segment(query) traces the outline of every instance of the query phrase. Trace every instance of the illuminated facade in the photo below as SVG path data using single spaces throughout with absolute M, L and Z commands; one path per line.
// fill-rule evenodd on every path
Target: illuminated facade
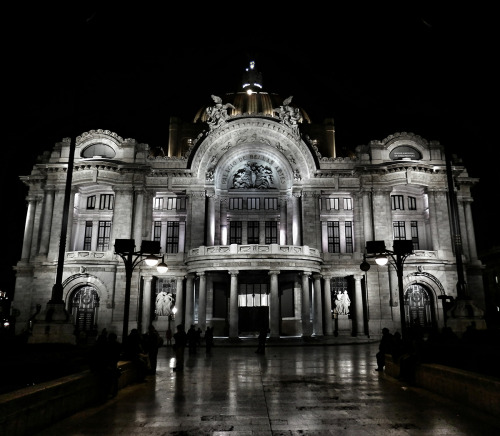
M 214 335 L 232 338 L 257 334 L 262 325 L 270 329 L 270 336 L 378 335 L 383 326 L 395 331 L 401 328 L 397 276 L 392 266 L 373 267 L 366 273 L 360 270 L 366 241 L 383 240 L 390 249 L 394 239 L 412 240 L 414 253 L 406 259 L 404 275 L 406 323 L 430 329 L 445 325 L 443 302 L 456 295 L 457 272 L 452 235 L 444 147 L 411 133 L 397 133 L 347 152 L 338 152 L 332 118 L 316 125 L 292 100 L 263 91 L 261 77 L 251 65 L 244 78 L 243 91 L 211 98 L 211 104 L 198 111 L 191 123 L 171 118 L 165 145 L 153 147 L 105 130 L 83 132 L 76 140 L 62 295 L 77 330 L 92 335 L 103 328 L 120 333 L 123 320 L 125 276 L 123 263 L 114 252 L 114 239 L 135 239 L 137 249 L 142 240 L 159 241 L 169 270 L 162 274 L 142 263 L 133 273 L 130 307 L 130 327 L 145 331 L 151 321 L 164 334 L 175 306 L 175 323 L 214 328 Z M 29 318 L 50 299 L 57 264 L 70 142 L 68 137 L 42 156 L 29 176 L 20 177 L 29 188 L 25 235 L 21 258 L 16 267 L 16 285 L 13 305 L 18 311 L 17 332 L 29 327 Z M 479 306 L 484 305 L 481 264 L 477 257 L 471 210 L 471 186 L 475 183 L 458 160 L 453 165 L 466 279 L 470 293 Z

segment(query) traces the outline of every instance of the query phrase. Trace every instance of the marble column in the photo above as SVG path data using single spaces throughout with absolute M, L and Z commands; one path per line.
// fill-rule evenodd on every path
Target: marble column
M 142 305 L 142 315 L 141 332 L 146 333 L 151 322 L 151 301 L 152 299 L 151 288 L 153 276 L 144 276 L 143 298 Z
M 280 327 L 280 315 L 279 298 L 278 279 L 279 271 L 269 271 L 270 281 L 270 289 L 271 293 L 270 306 L 270 338 L 280 338 L 280 333 L 279 329 Z
M 176 278 L 176 300 L 175 307 L 177 308 L 177 312 L 175 315 L 175 325 L 184 324 L 184 294 L 183 287 L 184 277 L 180 276 Z M 174 327 L 173 329 L 174 333 L 176 330 Z
M 301 309 L 302 323 L 302 331 L 303 329 L 302 335 L 307 337 L 311 335 L 310 310 L 309 282 L 309 278 L 311 274 L 310 272 L 305 272 L 305 270 L 302 274 L 302 305 Z
M 144 193 L 141 191 L 135 191 L 135 204 L 134 225 L 133 236 L 136 243 L 136 246 L 140 247 L 142 241 L 143 231 L 143 223 L 144 201 Z M 162 251 L 165 252 L 165 247 L 162 247 Z
M 313 285 L 314 292 L 313 321 L 313 334 L 316 336 L 323 336 L 323 322 L 322 318 L 323 314 L 322 312 L 321 283 L 321 274 L 314 274 L 313 277 L 314 280 Z
M 28 208 L 25 223 L 25 227 L 23 245 L 22 249 L 21 260 L 28 261 L 30 257 L 30 252 L 33 233 L 34 223 L 35 210 L 36 204 L 34 198 L 28 198 Z
M 199 290 L 198 313 L 198 327 L 201 328 L 202 332 L 205 332 L 206 328 L 206 276 L 205 272 L 196 273 L 199 277 Z
M 208 200 L 208 212 L 206 222 L 206 231 L 207 237 L 206 246 L 213 246 L 215 242 L 215 194 L 207 194 Z
M 362 336 L 365 334 L 364 329 L 363 306 L 362 294 L 361 279 L 364 277 L 361 275 L 354 275 L 355 285 L 355 304 L 356 336 Z
M 228 271 L 231 276 L 230 283 L 230 290 L 229 313 L 229 339 L 236 339 L 239 337 L 238 334 L 238 275 L 239 271 Z
M 334 334 L 334 326 L 332 314 L 331 295 L 331 277 L 328 276 L 324 278 L 323 289 L 323 302 L 324 300 L 323 309 L 323 313 L 325 321 L 325 334 L 330 336 Z
M 45 204 L 42 223 L 41 237 L 39 253 L 46 256 L 48 252 L 49 241 L 52 216 L 54 205 L 54 189 L 46 189 L 45 196 Z
M 471 201 L 464 201 L 465 216 L 466 224 L 466 228 L 468 244 L 469 253 L 468 254 L 471 261 L 477 263 L 478 259 L 476 243 L 475 235 L 474 230 L 472 213 L 471 208 Z
M 186 303 L 185 308 L 185 327 L 187 331 L 193 323 L 194 307 L 193 309 L 194 299 L 194 274 L 188 274 L 186 278 L 186 292 L 185 299 Z

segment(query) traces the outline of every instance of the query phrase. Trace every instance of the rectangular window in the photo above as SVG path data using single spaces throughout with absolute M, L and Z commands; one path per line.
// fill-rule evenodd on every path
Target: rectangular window
M 268 306 L 269 302 L 268 285 L 266 284 L 254 283 L 255 284 L 240 283 L 238 286 L 238 307 L 255 307 Z
M 99 209 L 102 210 L 111 210 L 113 209 L 114 199 L 114 195 L 112 194 L 101 194 L 100 196 L 100 200 Z
M 177 197 L 177 210 L 184 211 L 186 210 L 186 197 L 184 196 L 180 196 L 182 197 Z
M 84 236 L 83 250 L 89 251 L 91 250 L 92 234 L 93 222 L 91 221 L 86 221 L 85 223 Z M 95 195 L 94 198 L 95 200 Z
M 161 242 L 161 221 L 156 221 L 154 222 L 153 237 L 153 241 Z
M 94 195 L 87 197 L 87 209 L 95 209 L 96 201 L 96 196 Z
M 350 221 L 346 221 L 345 224 L 345 231 L 346 249 L 346 253 L 353 253 L 353 241 L 352 222 Z
M 411 221 L 411 236 L 414 250 L 418 250 L 419 248 L 418 226 L 418 225 L 417 221 Z
M 257 221 L 248 221 L 247 224 L 247 243 L 250 244 L 258 244 L 259 242 L 259 222 Z
M 394 239 L 397 240 L 405 240 L 406 238 L 405 223 L 404 221 L 396 221 L 394 222 L 393 223 L 394 235 Z
M 170 220 L 167 224 L 166 251 L 164 252 L 169 253 L 178 253 L 179 249 L 179 222 L 176 221 L 172 222 Z
M 232 221 L 230 222 L 230 226 L 229 243 L 232 244 L 242 244 L 242 223 L 238 221 Z
M 154 199 L 154 203 L 153 208 L 156 210 L 162 210 L 164 206 L 164 198 L 162 197 L 155 197 Z
M 417 209 L 416 204 L 416 198 L 411 196 L 408 196 L 408 210 L 415 210 Z
M 185 197 L 168 197 L 167 200 L 167 210 L 185 210 L 186 208 L 185 201 Z
M 325 201 L 324 202 L 324 207 L 327 211 L 334 210 L 339 210 L 339 199 L 337 198 L 325 198 L 321 200 Z
M 344 203 L 344 210 L 352 210 L 353 208 L 352 203 L 352 199 L 350 198 L 345 198 L 343 199 Z
M 404 196 L 402 195 L 391 195 L 391 200 L 392 210 L 404 210 Z
M 110 237 L 111 229 L 111 221 L 99 221 L 98 230 L 97 251 L 105 251 L 109 250 Z
M 278 199 L 276 198 L 264 198 L 264 209 L 267 210 L 277 210 L 278 208 Z
M 243 208 L 243 199 L 241 198 L 230 198 L 229 201 L 229 209 L 232 210 L 242 210 Z
M 328 249 L 328 253 L 340 253 L 340 230 L 338 221 L 328 221 L 327 224 Z
M 278 242 L 278 223 L 274 221 L 268 221 L 266 222 L 265 223 L 265 244 L 277 244 Z
M 247 201 L 247 209 L 249 210 L 253 209 L 258 210 L 260 209 L 260 199 L 258 198 L 248 198 Z

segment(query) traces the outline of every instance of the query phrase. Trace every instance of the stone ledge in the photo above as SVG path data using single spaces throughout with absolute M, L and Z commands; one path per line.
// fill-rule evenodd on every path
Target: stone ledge
M 67 376 L 59 379 L 20 389 L 0 395 L 0 436 L 18 436 L 30 435 L 83 409 L 97 403 L 99 392 L 99 378 L 89 370 L 80 373 Z M 137 373 L 133 364 L 127 361 L 121 361 L 118 365 L 122 373 L 119 379 L 119 390 L 137 380 Z
M 429 391 L 487 413 L 496 416 L 500 416 L 500 379 L 479 374 L 472 372 L 436 364 L 424 364 L 417 365 L 415 373 L 414 385 Z M 386 355 L 385 373 L 389 376 L 395 378 L 399 378 L 400 374 L 400 368 L 399 364 L 394 362 L 391 355 Z

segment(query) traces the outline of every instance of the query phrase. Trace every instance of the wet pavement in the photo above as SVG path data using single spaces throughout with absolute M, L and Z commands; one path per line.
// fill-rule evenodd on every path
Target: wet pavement
M 479 436 L 500 435 L 500 420 L 430 393 L 401 383 L 376 371 L 375 355 L 378 343 L 368 344 L 292 346 L 268 346 L 265 355 L 256 354 L 253 346 L 216 346 L 208 357 L 202 347 L 194 357 L 186 353 L 184 372 L 174 372 L 175 358 L 172 348 L 160 348 L 157 375 L 148 377 L 146 382 L 129 386 L 120 391 L 118 396 L 101 406 L 86 409 L 38 433 L 37 436 L 95 435 L 174 435 L 178 436 L 205 435 L 223 436 L 280 435 L 456 435 Z

